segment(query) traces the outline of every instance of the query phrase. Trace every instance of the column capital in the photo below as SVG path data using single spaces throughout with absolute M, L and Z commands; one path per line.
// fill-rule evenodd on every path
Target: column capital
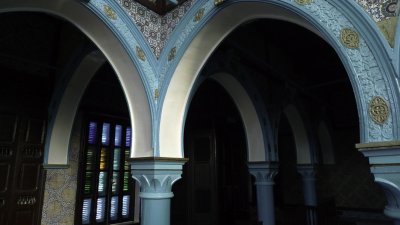
M 129 160 L 131 166 L 131 170 L 132 178 L 136 180 L 140 184 L 141 190 L 139 196 L 142 198 L 160 199 L 165 198 L 172 198 L 173 194 L 171 191 L 172 186 L 175 182 L 181 178 L 183 165 L 186 163 L 187 159 L 179 158 L 172 158 L 150 157 L 146 157 L 144 158 L 134 158 Z
M 374 176 L 376 183 L 382 187 L 387 199 L 388 204 L 385 208 L 384 213 L 388 216 L 396 220 L 400 220 L 400 141 L 388 141 L 386 142 L 380 142 L 357 144 L 356 146 L 363 155 L 368 158 L 371 167 L 370 169 Z
M 315 180 L 316 175 L 317 171 L 316 165 L 314 164 L 298 164 L 297 166 L 297 170 L 300 175 L 301 175 L 303 179 Z
M 248 165 L 249 171 L 256 179 L 255 185 L 273 185 L 274 183 L 273 181 L 275 177 L 279 170 L 279 164 L 276 162 L 249 162 Z

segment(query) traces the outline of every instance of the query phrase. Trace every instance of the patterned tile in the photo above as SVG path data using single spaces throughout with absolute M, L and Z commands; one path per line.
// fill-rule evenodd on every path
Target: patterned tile
M 397 15 L 398 1 L 399 0 L 356 0 L 367 12 L 373 19 L 377 22 L 393 17 Z
M 165 15 L 161 16 L 138 3 L 133 0 L 118 0 L 118 2 L 130 16 L 133 21 L 141 31 L 151 47 L 153 52 L 158 59 L 169 37 L 176 26 L 194 3 L 194 0 L 190 0 L 184 3 Z

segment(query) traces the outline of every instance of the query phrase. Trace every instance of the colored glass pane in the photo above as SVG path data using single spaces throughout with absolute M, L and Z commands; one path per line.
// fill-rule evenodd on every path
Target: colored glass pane
M 124 173 L 123 189 L 123 191 L 128 191 L 129 189 L 129 173 L 130 172 L 126 171 Z
M 115 139 L 114 137 L 115 146 L 121 146 L 122 134 L 122 126 L 120 125 L 116 125 L 115 130 Z
M 96 217 L 96 221 L 99 222 L 103 222 L 105 218 L 105 198 L 98 198 L 97 200 Z
M 119 176 L 118 172 L 114 171 L 113 173 L 112 182 L 112 193 L 115 194 L 117 193 L 118 189 L 118 182 Z
M 113 196 L 111 199 L 110 216 L 112 220 L 116 220 L 118 217 L 118 196 Z
M 121 153 L 121 149 L 117 148 L 115 149 L 114 150 L 114 155 L 113 166 L 113 170 L 119 170 L 120 166 L 120 158 L 121 154 L 119 153 Z
M 110 132 L 110 124 L 108 123 L 103 123 L 102 136 L 102 143 L 103 145 L 107 145 L 109 144 L 110 136 L 109 138 Z
M 96 143 L 97 131 L 97 123 L 95 122 L 90 122 L 89 124 L 89 128 L 88 143 L 90 144 L 94 144 Z
M 126 130 L 126 139 L 125 141 L 126 147 L 130 147 L 131 146 L 132 130 L 129 126 Z
M 89 146 L 87 150 L 87 157 L 86 166 L 86 170 L 91 170 L 93 169 L 94 157 L 95 147 L 91 146 Z
M 98 191 L 99 195 L 103 195 L 105 194 L 105 190 L 107 185 L 107 172 L 101 172 L 100 171 L 99 176 Z
M 127 218 L 129 215 L 129 210 L 130 200 L 130 196 L 126 195 L 124 197 L 123 195 L 122 206 L 122 214 L 123 218 Z
M 126 160 L 128 160 L 130 156 L 130 152 L 129 149 L 126 149 L 125 152 L 125 157 L 124 166 L 124 170 L 128 170 L 130 169 L 129 162 Z
M 84 194 L 86 195 L 91 193 L 92 189 L 92 179 L 93 173 L 91 171 L 87 171 L 86 173 L 85 171 L 85 175 L 84 190 Z
M 91 199 L 84 199 L 82 209 L 82 223 L 85 224 L 89 224 L 90 222 L 90 217 L 91 203 Z
M 101 149 L 100 158 L 100 170 L 106 170 L 107 168 L 107 157 L 108 155 L 107 148 L 102 147 L 104 148 Z

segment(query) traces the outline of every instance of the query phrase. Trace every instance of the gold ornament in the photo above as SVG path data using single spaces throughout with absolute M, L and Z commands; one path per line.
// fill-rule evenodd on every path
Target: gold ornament
M 382 97 L 376 96 L 372 98 L 369 104 L 369 114 L 373 121 L 374 121 L 379 124 L 383 124 L 388 118 L 389 114 L 389 105 Z
M 173 47 L 170 51 L 168 57 L 168 61 L 170 61 L 174 59 L 176 55 L 176 47 Z
M 294 1 L 300 5 L 307 5 L 313 3 L 313 0 L 296 0 Z
M 352 49 L 356 49 L 359 48 L 360 39 L 359 38 L 359 34 L 354 29 L 350 28 L 343 28 L 340 35 L 342 43 L 348 48 Z
M 202 9 L 199 9 L 195 16 L 193 21 L 196 22 L 200 21 L 204 14 L 205 9 L 204 8 L 200 8 Z
M 223 3 L 225 0 L 214 0 L 214 5 L 217 6 Z
M 117 19 L 117 15 L 115 11 L 109 6 L 108 5 L 104 5 L 103 9 L 104 9 L 105 14 L 111 19 L 115 20 Z
M 136 46 L 136 53 L 139 59 L 142 59 L 140 60 L 145 61 L 146 58 L 145 55 L 144 51 L 138 46 Z

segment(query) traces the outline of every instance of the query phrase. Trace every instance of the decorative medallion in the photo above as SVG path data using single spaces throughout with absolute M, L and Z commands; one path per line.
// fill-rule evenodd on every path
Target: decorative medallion
M 195 16 L 193 21 L 196 22 L 200 21 L 201 19 L 204 15 L 205 10 L 206 9 L 202 8 L 198 10 Z
M 358 33 L 354 29 L 350 28 L 343 28 L 341 31 L 340 35 L 342 43 L 348 48 L 352 49 L 356 49 L 360 47 L 359 46 L 360 41 Z
M 176 55 L 176 47 L 173 47 L 170 51 L 168 57 L 168 61 L 170 61 L 174 59 Z
M 226 1 L 224 0 L 214 0 L 214 5 L 217 6 L 223 3 L 224 2 Z
M 389 106 L 387 102 L 383 98 L 379 96 L 376 96 L 372 98 L 369 105 L 369 114 L 370 116 L 373 120 L 374 121 L 379 124 L 383 124 L 387 119 L 389 115 Z
M 111 19 L 115 20 L 117 19 L 117 15 L 115 11 L 109 6 L 108 5 L 104 5 L 104 8 L 103 8 L 106 15 Z
M 144 51 L 138 46 L 136 46 L 136 53 L 139 59 L 142 59 L 140 60 L 145 61 L 146 58 L 145 55 Z
M 390 0 L 383 4 L 382 3 L 381 10 L 383 15 L 387 17 L 395 17 L 397 13 L 396 14 L 397 7 L 398 9 L 397 3 L 398 5 L 398 0 Z
M 307 5 L 313 3 L 313 0 L 296 0 L 294 1 L 300 5 Z

